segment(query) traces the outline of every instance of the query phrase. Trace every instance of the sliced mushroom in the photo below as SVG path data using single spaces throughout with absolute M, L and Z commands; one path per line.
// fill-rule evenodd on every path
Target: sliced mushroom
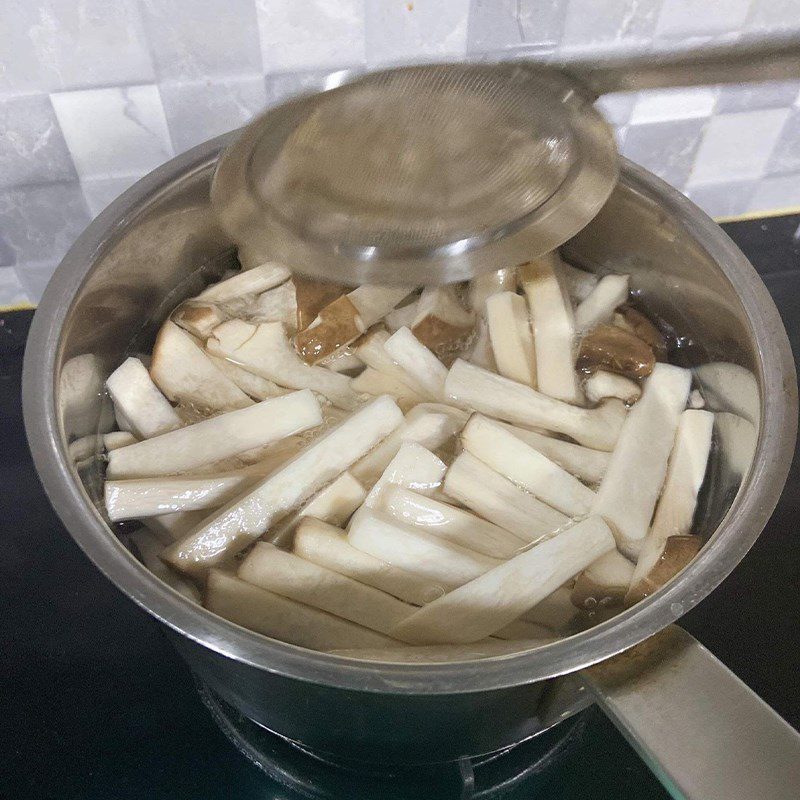
M 68 359 L 63 365 L 59 379 L 58 404 L 65 434 L 74 438 L 108 432 L 114 427 L 114 413 L 110 403 L 103 403 L 105 373 L 103 365 L 99 357 L 93 354 L 83 354 Z
M 243 271 L 226 280 L 210 285 L 193 299 L 209 302 L 220 303 L 249 294 L 262 293 L 288 280 L 291 274 L 287 268 L 277 263 L 263 263 L 258 266 Z
M 685 536 L 672 536 L 668 537 L 656 564 L 652 567 L 645 577 L 632 585 L 625 598 L 626 605 L 631 605 L 652 594 L 676 575 L 695 558 L 702 545 L 700 537 L 691 535 Z
M 581 403 L 582 395 L 575 371 L 573 350 L 575 330 L 572 306 L 563 284 L 561 273 L 562 265 L 557 253 L 554 251 L 519 268 L 519 277 L 527 299 L 531 317 L 535 344 L 536 378 L 539 391 L 548 396 L 571 403 Z
M 500 269 L 477 275 L 470 282 L 468 295 L 470 307 L 480 316 L 484 315 L 486 302 L 488 298 L 497 293 L 515 290 L 517 281 L 517 271 L 516 267 Z
M 681 414 L 686 406 L 691 382 L 691 374 L 688 370 L 659 362 L 645 383 L 642 397 L 629 411 L 592 508 L 592 513 L 602 516 L 613 530 L 620 552 L 633 559 L 637 559 L 666 475 L 668 460 Z
M 226 413 L 110 452 L 107 473 L 109 478 L 147 477 L 179 473 L 273 442 L 319 425 L 323 421 L 319 404 L 310 392 L 304 391 L 264 401 L 246 408 Z
M 347 287 L 333 283 L 328 283 L 308 278 L 298 275 L 294 275 L 291 281 L 295 288 L 297 314 L 295 327 L 300 332 L 311 324 L 325 307 L 347 292 Z
M 390 638 L 343 619 L 252 585 L 234 576 L 219 570 L 211 570 L 207 581 L 205 605 L 209 610 L 233 622 L 270 637 L 292 644 L 318 650 L 331 650 L 345 648 L 388 648 L 399 644 Z
M 562 632 L 570 628 L 578 614 L 578 610 L 572 602 L 571 597 L 571 588 L 564 584 L 538 603 L 523 615 L 521 619 L 550 628 L 555 631 Z
M 456 458 L 448 469 L 443 486 L 444 493 L 491 522 L 509 531 L 521 540 L 520 549 L 527 543 L 534 542 L 566 525 L 569 520 L 566 516 L 540 501 L 485 464 L 466 450 Z
M 208 354 L 208 356 L 214 365 L 244 392 L 254 400 L 262 400 L 287 394 L 290 390 L 278 385 L 272 381 L 245 369 L 227 358 Z
M 459 508 L 400 486 L 390 486 L 383 494 L 379 510 L 403 524 L 421 530 L 473 552 L 497 559 L 509 558 L 525 547 L 526 542 L 509 531 Z
M 610 325 L 601 325 L 589 332 L 581 341 L 578 352 L 577 363 L 578 368 L 590 373 L 599 370 L 605 370 L 634 379 L 644 378 L 652 372 L 656 361 L 653 351 L 648 345 L 636 336 L 616 326 Z
M 584 383 L 584 389 L 587 399 L 595 404 L 609 398 L 617 398 L 630 405 L 636 402 L 641 395 L 641 386 L 636 382 L 624 376 L 602 370 L 598 370 L 589 376 Z
M 754 374 L 748 369 L 737 364 L 725 362 L 713 362 L 694 368 L 694 377 L 701 390 L 709 410 L 730 412 L 746 419 L 754 425 L 758 425 L 761 409 L 759 388 Z
M 138 441 L 134 435 L 126 431 L 113 431 L 103 435 L 103 445 L 106 451 L 111 451 L 132 444 Z
M 476 323 L 475 333 L 473 341 L 463 358 L 470 363 L 490 371 L 496 371 L 497 367 L 494 356 L 488 325 L 486 321 L 483 317 L 479 317 Z
M 212 354 L 230 359 L 245 368 L 282 386 L 297 389 L 309 388 L 324 395 L 334 404 L 345 409 L 354 409 L 359 402 L 351 387 L 351 379 L 321 367 L 310 366 L 302 361 L 287 340 L 282 326 L 278 323 L 262 323 L 256 326 L 237 320 L 230 320 L 214 330 L 206 345 Z
M 500 292 L 489 297 L 486 302 L 486 319 L 495 363 L 499 374 L 517 382 L 536 387 L 536 360 L 533 339 L 526 302 L 522 297 L 512 292 Z
M 152 573 L 177 592 L 193 602 L 200 603 L 201 599 L 201 594 L 195 585 L 184 577 L 176 573 L 161 560 L 160 555 L 164 549 L 164 545 L 157 536 L 148 530 L 140 529 L 129 536 L 139 554 L 141 561 Z
M 501 426 L 584 482 L 591 484 L 599 483 L 606 471 L 610 457 L 609 453 L 569 442 L 538 432 L 512 425 L 508 423 L 498 422 Z
M 408 603 L 422 605 L 440 596 L 443 590 L 438 584 L 393 566 L 353 547 L 348 543 L 346 533 L 342 530 L 312 517 L 306 517 L 300 523 L 294 536 L 293 551 L 307 561 L 315 563 L 367 585 L 383 591 Z
M 391 398 L 385 396 L 376 399 L 355 413 L 338 426 L 313 441 L 297 456 L 218 512 L 213 514 L 194 531 L 173 546 L 166 555 L 169 561 L 183 571 L 203 570 L 238 552 L 263 533 L 276 521 L 302 504 L 305 500 L 338 476 L 403 422 L 402 413 Z
M 439 584 L 446 590 L 469 581 L 498 564 L 497 560 L 460 546 L 420 527 L 412 528 L 381 512 L 373 511 L 358 515 L 348 532 L 348 542 L 355 548 L 400 568 Z
M 386 351 L 392 359 L 422 387 L 427 396 L 440 400 L 444 400 L 444 385 L 447 374 L 447 369 L 431 350 L 421 343 L 408 328 L 400 328 L 386 340 L 384 346 Z
M 614 548 L 614 539 L 607 525 L 599 517 L 591 517 L 482 574 L 473 580 L 414 612 L 392 631 L 392 635 L 402 640 L 420 644 L 470 643 L 491 635 L 522 615 L 553 592 L 568 579 Z
M 414 392 L 431 400 L 439 399 L 427 392 L 424 386 L 394 360 L 385 349 L 385 345 L 390 337 L 388 332 L 379 328 L 370 332 L 359 340 L 354 347 L 356 355 L 369 367 L 390 377 L 395 380 L 405 384 Z
M 415 337 L 445 363 L 452 361 L 458 348 L 464 345 L 472 332 L 475 320 L 474 314 L 464 309 L 460 302 L 453 286 L 428 287 L 423 290 L 417 304 L 417 313 L 410 328 Z
M 570 436 L 578 442 L 592 448 L 609 451 L 613 448 L 626 414 L 625 405 L 618 401 L 608 401 L 593 409 L 580 408 L 540 393 L 533 389 L 482 369 L 459 359 L 450 369 L 445 386 L 446 395 L 456 400 L 463 405 L 490 416 L 523 426 L 541 428 Z
M 254 300 L 248 307 L 247 317 L 252 322 L 281 322 L 288 332 L 293 333 L 297 330 L 298 309 L 297 305 L 295 284 L 290 280 L 260 294 Z
M 421 445 L 415 442 L 406 441 L 402 443 L 397 453 L 369 492 L 363 504 L 363 508 L 372 508 L 380 505 L 382 494 L 389 485 L 402 486 L 423 495 L 430 496 L 441 486 L 447 467 L 439 458 Z
M 175 308 L 170 318 L 179 326 L 195 337 L 204 340 L 216 326 L 224 321 L 225 317 L 217 307 L 209 303 L 204 304 L 188 301 Z
M 416 393 L 408 386 L 390 375 L 378 371 L 370 367 L 366 367 L 362 373 L 353 378 L 351 386 L 354 392 L 373 395 L 390 394 L 394 396 L 400 407 L 405 411 L 424 401 L 424 397 Z
M 141 523 L 165 544 L 179 540 L 200 523 L 206 517 L 208 512 L 204 511 L 192 511 L 178 512 L 143 518 Z
M 706 404 L 701 392 L 697 389 L 693 389 L 690 393 L 689 400 L 689 407 L 693 409 L 703 409 Z
M 290 599 L 332 614 L 378 632 L 385 634 L 414 611 L 414 607 L 386 593 L 285 551 L 265 542 L 258 542 L 245 558 L 238 569 L 238 577 L 252 584 Z
M 209 411 L 227 411 L 252 405 L 252 400 L 231 380 L 213 364 L 195 339 L 168 319 L 160 330 L 154 346 L 150 374 L 153 381 L 169 400 Z
M 599 608 L 621 606 L 629 587 L 634 570 L 634 564 L 616 550 L 607 553 L 587 567 L 578 577 L 571 593 L 572 602 L 576 607 L 589 611 Z
M 699 492 L 704 480 L 711 447 L 715 415 L 706 411 L 689 409 L 681 413 L 663 487 L 650 528 L 643 542 L 637 563 L 629 584 L 635 595 L 641 592 L 635 587 L 647 578 L 652 569 L 657 565 L 669 537 L 690 534 Z
M 578 306 L 575 311 L 575 322 L 576 330 L 580 332 L 588 331 L 600 324 L 606 324 L 612 321 L 615 310 L 627 300 L 629 292 L 629 275 L 605 275 L 597 284 L 588 296 Z
M 586 300 L 597 284 L 599 279 L 596 274 L 575 266 L 567 262 L 562 260 L 560 270 L 562 278 L 568 294 L 576 306 Z
M 401 327 L 412 327 L 417 316 L 419 300 L 416 300 L 404 306 L 394 309 L 385 316 L 384 321 L 384 325 L 391 334 Z
M 319 362 L 319 365 L 338 373 L 343 373 L 351 375 L 361 371 L 365 366 L 363 361 L 361 361 L 349 347 L 340 348 L 328 357 Z
M 658 362 L 666 360 L 668 350 L 666 339 L 648 317 L 630 306 L 623 306 L 614 317 L 614 324 L 633 334 L 650 346 Z

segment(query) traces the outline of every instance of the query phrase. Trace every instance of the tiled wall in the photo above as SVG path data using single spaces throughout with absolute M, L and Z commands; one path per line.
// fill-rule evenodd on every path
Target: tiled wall
M 0 9 L 0 306 L 37 301 L 59 258 L 89 220 L 131 183 L 166 159 L 208 138 L 244 123 L 258 110 L 307 87 L 317 87 L 330 70 L 431 59 L 553 57 L 565 52 L 593 54 L 628 47 L 648 47 L 691 38 L 701 42 L 790 27 L 800 29 L 800 0 L 4 0 Z M 717 87 L 606 97 L 601 103 L 618 131 L 621 150 L 685 192 L 714 216 L 800 205 L 800 81 L 756 87 Z

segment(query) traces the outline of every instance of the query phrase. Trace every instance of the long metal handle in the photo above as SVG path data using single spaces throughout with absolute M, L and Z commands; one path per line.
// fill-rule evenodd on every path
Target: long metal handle
M 672 796 L 689 800 L 795 800 L 800 794 L 800 735 L 695 639 L 678 626 L 671 626 L 660 634 L 621 655 L 582 671 L 586 684 L 601 707 L 630 742 Z
M 699 49 L 695 46 L 663 51 L 646 52 L 636 51 L 602 60 L 562 62 L 560 69 L 579 81 L 597 96 L 611 92 L 640 90 L 658 88 L 774 80 L 787 80 L 800 78 L 800 29 L 790 34 L 766 39 L 741 39 L 730 44 L 709 46 Z

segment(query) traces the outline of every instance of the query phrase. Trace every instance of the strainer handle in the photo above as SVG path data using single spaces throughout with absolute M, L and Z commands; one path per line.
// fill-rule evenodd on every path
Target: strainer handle
M 636 51 L 600 61 L 570 61 L 560 64 L 561 69 L 586 87 L 597 96 L 618 91 L 635 91 L 648 89 L 776 80 L 800 79 L 800 29 L 789 34 L 767 38 L 745 38 L 729 44 L 698 47 L 681 47 L 651 52 Z
M 594 698 L 674 798 L 693 800 L 796 800 L 800 786 L 800 735 L 692 636 L 674 625 L 664 631 L 623 654 L 584 670 L 583 677 Z

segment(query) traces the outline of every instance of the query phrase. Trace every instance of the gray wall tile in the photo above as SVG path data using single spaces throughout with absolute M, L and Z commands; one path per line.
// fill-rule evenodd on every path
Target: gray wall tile
M 800 171 L 794 174 L 771 177 L 760 180 L 748 205 L 748 210 L 754 211 L 765 210 L 775 211 L 782 210 L 797 210 L 800 206 Z
M 768 161 L 766 171 L 769 176 L 775 175 L 800 172 L 800 108 L 794 107 L 789 113 Z
M 26 292 L 14 267 L 9 266 L 5 267 L 0 267 L 0 310 L 11 307 L 28 305 L 32 302 Z
M 115 199 L 139 179 L 140 175 L 128 175 L 128 176 L 104 178 L 86 178 L 81 181 L 81 187 L 88 210 L 92 218 L 102 211 Z
M 706 213 L 715 218 L 727 217 L 739 215 L 748 207 L 757 184 L 756 180 L 747 180 L 743 181 L 731 181 L 701 185 L 689 188 L 687 192 L 688 197 L 703 209 Z

